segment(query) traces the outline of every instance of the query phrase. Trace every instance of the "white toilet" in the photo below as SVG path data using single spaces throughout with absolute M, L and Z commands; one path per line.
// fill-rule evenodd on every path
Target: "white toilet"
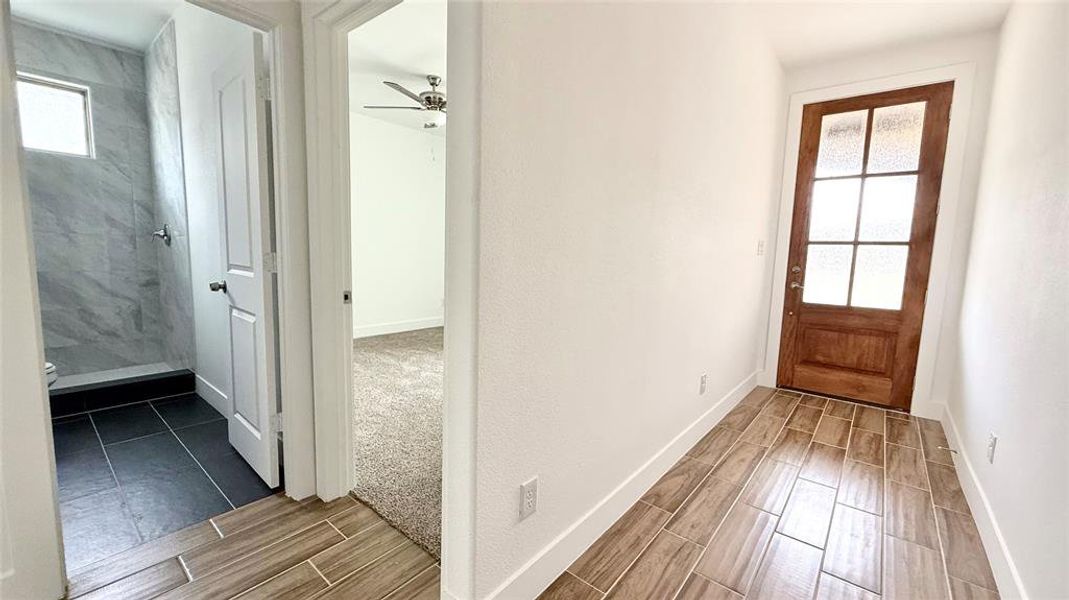
M 51 387 L 58 379 L 58 373 L 56 367 L 53 363 L 47 362 L 45 364 L 45 371 L 47 382 L 48 387 Z

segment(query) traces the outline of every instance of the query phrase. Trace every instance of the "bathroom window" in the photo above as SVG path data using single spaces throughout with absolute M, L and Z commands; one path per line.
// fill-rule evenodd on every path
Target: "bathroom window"
M 27 149 L 88 157 L 92 155 L 89 94 L 88 88 L 76 84 L 19 73 L 17 83 L 17 91 L 23 147 Z

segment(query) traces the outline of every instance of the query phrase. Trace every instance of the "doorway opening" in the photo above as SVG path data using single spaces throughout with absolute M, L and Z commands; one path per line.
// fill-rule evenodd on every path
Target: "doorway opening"
M 271 40 L 248 25 L 181 1 L 100 5 L 16 1 L 11 4 L 25 172 L 32 223 L 50 399 L 65 560 L 68 576 L 271 494 L 282 487 L 276 347 L 274 239 L 269 51 Z
M 806 105 L 803 110 L 779 359 L 778 385 L 908 410 L 912 398 L 947 139 L 953 81 Z
M 348 55 L 351 207 L 350 236 L 352 290 L 352 449 L 351 478 L 353 494 L 437 558 L 441 553 L 441 526 L 443 403 L 443 351 L 445 300 L 445 159 L 447 123 L 446 2 L 401 2 L 348 33 Z

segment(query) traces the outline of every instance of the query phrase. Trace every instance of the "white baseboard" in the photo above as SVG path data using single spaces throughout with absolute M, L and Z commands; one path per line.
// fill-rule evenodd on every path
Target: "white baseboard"
M 987 496 L 974 470 L 949 407 L 944 406 L 941 421 L 948 436 L 948 441 L 951 447 L 958 450 L 954 458 L 959 481 L 971 509 L 995 578 L 1000 596 L 1005 599 L 1014 598 L 1028 599 L 1023 581 L 1007 545 Z
M 195 390 L 198 395 L 205 400 L 224 416 L 229 416 L 230 410 L 230 405 L 228 397 L 218 388 L 206 380 L 198 373 L 195 377 Z
M 487 597 L 504 599 L 523 598 L 535 598 L 554 580 L 630 507 L 716 423 L 747 394 L 756 387 L 759 373 L 755 371 L 712 405 L 709 409 L 640 467 L 589 511 L 547 545 Z
M 444 318 L 440 316 L 423 319 L 417 319 L 388 323 L 359 326 L 354 326 L 353 338 L 356 339 L 375 336 L 443 326 L 444 322 Z

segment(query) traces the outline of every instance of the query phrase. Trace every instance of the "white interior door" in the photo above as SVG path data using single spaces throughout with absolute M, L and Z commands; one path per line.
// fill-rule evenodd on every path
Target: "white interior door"
M 265 80 L 267 72 L 263 54 L 262 35 L 254 34 L 251 43 L 242 43 L 213 74 L 212 81 L 217 110 L 220 151 L 221 224 L 224 291 L 229 301 L 227 305 L 232 376 L 230 395 L 229 441 L 267 484 L 273 487 L 278 485 L 277 409 L 273 284 L 274 274 L 264 267 L 271 252 L 270 170 L 268 150 L 267 104 L 258 91 L 258 83 Z

